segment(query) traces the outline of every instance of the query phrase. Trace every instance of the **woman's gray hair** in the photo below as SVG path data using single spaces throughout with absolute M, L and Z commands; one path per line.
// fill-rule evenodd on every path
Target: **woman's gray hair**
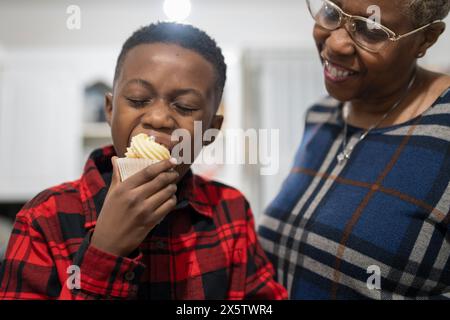
M 423 26 L 436 20 L 441 20 L 445 18 L 448 14 L 450 10 L 450 0 L 407 0 L 402 3 L 406 3 L 406 9 L 409 15 L 413 20 L 414 25 L 417 27 Z

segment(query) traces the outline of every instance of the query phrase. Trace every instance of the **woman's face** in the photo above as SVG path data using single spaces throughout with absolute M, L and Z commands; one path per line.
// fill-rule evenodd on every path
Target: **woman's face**
M 358 46 L 343 27 L 333 31 L 327 30 L 315 24 L 313 35 L 324 67 L 325 85 L 330 95 L 341 101 L 364 100 L 381 101 L 405 86 L 415 65 L 418 52 L 419 44 L 416 34 L 396 42 L 391 42 L 380 51 L 376 53 L 370 52 Z M 410 19 L 399 13 L 399 1 L 387 0 L 336 0 L 334 1 L 346 14 L 370 17 L 373 12 L 368 11 L 369 7 L 375 5 L 380 8 L 381 16 L 381 24 L 387 27 L 399 35 L 406 33 L 414 29 Z M 349 76 L 341 71 L 350 71 Z

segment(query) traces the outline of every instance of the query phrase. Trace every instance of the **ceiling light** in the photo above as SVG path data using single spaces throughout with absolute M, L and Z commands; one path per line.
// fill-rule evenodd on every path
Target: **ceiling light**
M 182 22 L 188 18 L 191 12 L 191 4 L 190 0 L 165 0 L 163 6 L 164 11 L 169 20 L 178 22 Z

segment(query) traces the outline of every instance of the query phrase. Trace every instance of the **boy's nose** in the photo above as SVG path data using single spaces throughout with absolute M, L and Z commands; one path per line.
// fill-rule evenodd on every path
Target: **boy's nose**
M 156 101 L 150 106 L 145 109 L 145 113 L 141 120 L 143 126 L 152 128 L 156 129 L 167 128 L 171 128 L 173 125 L 173 120 L 170 111 L 170 107 L 166 101 L 160 99 Z

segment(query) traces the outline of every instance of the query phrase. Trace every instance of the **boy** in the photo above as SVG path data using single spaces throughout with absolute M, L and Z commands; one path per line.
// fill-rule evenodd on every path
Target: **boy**
M 7 299 L 275 299 L 287 298 L 285 289 L 273 280 L 273 270 L 256 239 L 252 214 L 247 202 L 237 190 L 193 175 L 186 163 L 178 165 L 171 159 L 151 165 L 121 183 L 116 162 L 117 156 L 123 157 L 132 137 L 140 133 L 155 136 L 156 141 L 172 149 L 171 133 L 178 128 L 187 130 L 194 136 L 194 121 L 201 121 L 204 129 L 221 127 L 223 117 L 216 115 L 226 78 L 226 66 L 220 49 L 207 34 L 191 26 L 168 23 L 158 23 L 139 29 L 126 41 L 118 58 L 114 80 L 113 94 L 106 94 L 105 111 L 110 126 L 114 145 L 93 152 L 87 162 L 82 176 L 79 180 L 54 187 L 43 192 L 26 204 L 18 214 L 0 275 L 0 298 Z

